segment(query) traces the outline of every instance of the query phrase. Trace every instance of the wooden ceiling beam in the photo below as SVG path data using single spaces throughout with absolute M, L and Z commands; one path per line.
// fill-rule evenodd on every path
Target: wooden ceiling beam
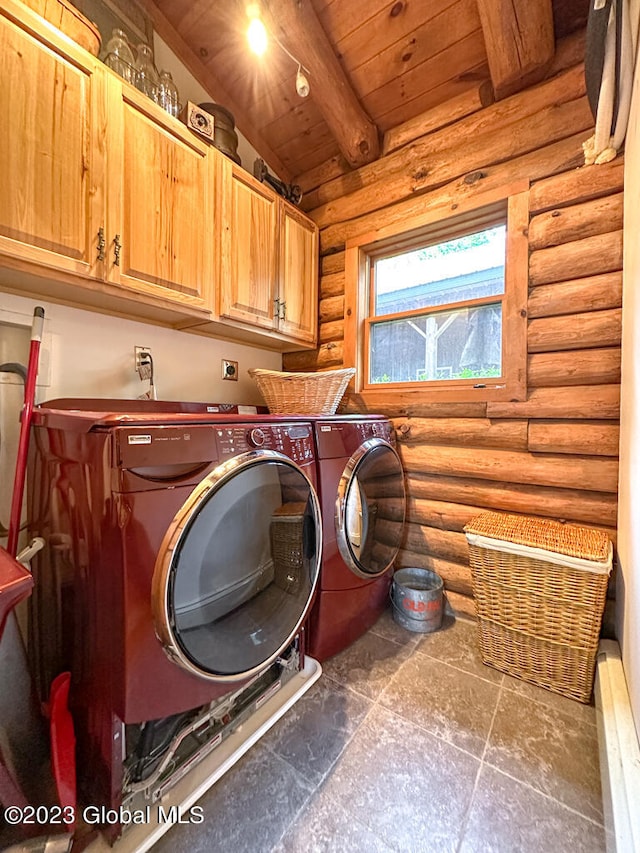
M 488 80 L 484 80 L 459 95 L 448 100 L 391 129 L 384 134 L 382 155 L 389 154 L 416 139 L 455 122 L 460 119 L 494 102 L 494 94 L 492 86 Z
M 344 157 L 352 167 L 356 168 L 376 160 L 380 150 L 379 131 L 363 108 L 344 71 L 317 16 L 310 0 L 265 0 L 265 21 L 269 29 L 309 72 L 310 95 L 331 131 Z
M 502 99 L 539 81 L 543 78 L 554 57 L 555 45 L 552 1 L 548 0 L 476 0 L 485 40 L 488 62 L 496 99 Z

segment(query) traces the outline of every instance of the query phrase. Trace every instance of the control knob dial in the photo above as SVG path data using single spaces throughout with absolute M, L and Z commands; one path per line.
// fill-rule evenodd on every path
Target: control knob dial
M 254 428 L 250 430 L 248 437 L 248 443 L 252 446 L 258 448 L 262 447 L 264 445 L 266 438 L 265 434 L 263 430 L 259 428 Z

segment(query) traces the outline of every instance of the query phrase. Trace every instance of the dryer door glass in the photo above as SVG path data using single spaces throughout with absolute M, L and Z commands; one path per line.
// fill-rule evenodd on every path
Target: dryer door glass
M 365 442 L 350 460 L 341 478 L 336 506 L 336 528 L 339 550 L 346 563 L 358 576 L 371 578 L 380 575 L 390 568 L 399 550 L 402 538 L 405 514 L 405 498 L 404 479 L 401 464 L 396 452 L 388 442 L 378 438 L 374 438 Z
M 171 657 L 193 673 L 216 680 L 237 680 L 251 676 L 272 662 L 290 642 L 299 629 L 311 601 L 318 576 L 320 557 L 320 516 L 317 496 L 310 481 L 297 465 L 275 451 L 253 451 L 224 464 L 205 479 L 178 513 L 156 564 L 154 580 L 154 613 L 157 633 Z

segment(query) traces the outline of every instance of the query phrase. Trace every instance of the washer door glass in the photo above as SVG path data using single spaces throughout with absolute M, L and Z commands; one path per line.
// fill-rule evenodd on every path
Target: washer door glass
M 165 539 L 155 568 L 153 597 L 156 631 L 170 657 L 193 673 L 216 680 L 237 680 L 246 678 L 268 665 L 284 650 L 298 631 L 310 603 L 318 577 L 321 544 L 319 503 L 311 482 L 297 465 L 277 452 L 260 450 L 244 454 L 217 468 L 195 490 L 176 517 Z
M 358 576 L 369 578 L 380 575 L 390 568 L 398 553 L 402 541 L 405 513 L 405 495 L 403 471 L 398 455 L 392 446 L 382 439 L 372 438 L 364 443 L 351 458 L 340 480 L 336 510 L 336 526 L 338 547 L 345 562 Z

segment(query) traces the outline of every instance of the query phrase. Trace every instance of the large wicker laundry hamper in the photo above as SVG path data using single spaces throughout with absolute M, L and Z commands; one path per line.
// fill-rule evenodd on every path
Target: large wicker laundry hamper
M 479 644 L 484 663 L 522 679 L 585 703 L 589 702 L 592 691 L 596 656 L 609 576 L 612 566 L 612 544 L 604 531 L 545 519 L 488 512 L 477 517 L 464 528 L 468 541 L 479 632 Z
M 297 593 L 303 584 L 304 556 L 302 551 L 305 502 L 289 502 L 284 504 L 273 513 L 270 528 L 271 550 L 274 567 L 274 583 L 283 590 L 292 594 Z

